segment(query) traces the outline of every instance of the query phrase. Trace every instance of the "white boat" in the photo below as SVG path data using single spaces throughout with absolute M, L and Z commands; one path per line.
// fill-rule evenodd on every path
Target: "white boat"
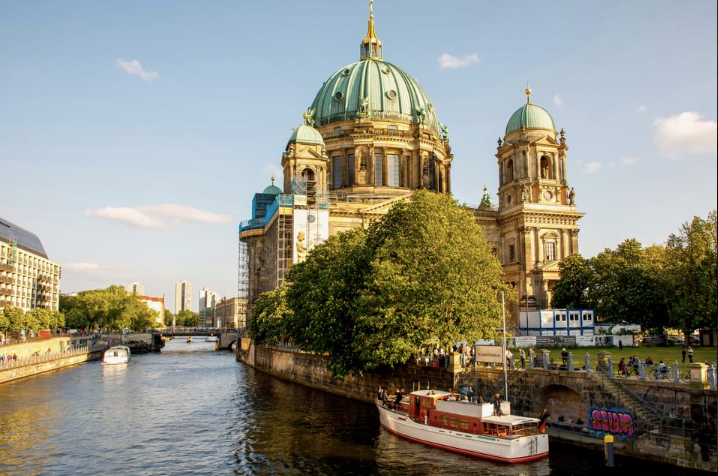
M 131 351 L 129 347 L 125 346 L 113 346 L 106 350 L 103 355 L 103 364 L 117 364 L 128 363 L 130 359 L 131 355 Z
M 187 341 L 187 343 L 193 343 L 193 339 L 192 336 L 188 336 Z
M 549 443 L 548 435 L 543 431 L 544 415 L 542 419 L 510 415 L 510 402 L 501 402 L 501 415 L 494 415 L 494 405 L 490 403 L 472 403 L 453 400 L 454 396 L 448 392 L 436 390 L 420 390 L 409 393 L 407 401 L 402 401 L 396 409 L 379 400 L 375 402 L 379 412 L 381 425 L 392 433 L 415 442 L 474 457 L 505 463 L 524 463 L 548 457 Z
M 218 341 L 218 337 L 213 334 L 212 334 L 206 338 L 206 342 L 216 342 Z

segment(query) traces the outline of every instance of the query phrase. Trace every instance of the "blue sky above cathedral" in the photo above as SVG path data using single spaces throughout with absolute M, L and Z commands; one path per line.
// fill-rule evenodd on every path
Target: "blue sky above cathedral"
M 281 180 L 281 153 L 324 81 L 339 68 L 359 60 L 359 43 L 366 36 L 369 2 L 219 1 L 88 2 L 72 1 L 0 2 L 0 86 L 3 92 L 0 110 L 0 167 L 3 179 L 0 216 L 38 235 L 50 259 L 63 265 L 62 293 L 140 281 L 148 294 L 173 299 L 175 281 L 186 280 L 230 297 L 237 292 L 237 224 L 250 217 L 253 194 Z M 577 210 L 587 214 L 580 222 L 579 248 L 583 256 L 592 256 L 631 237 L 646 245 L 663 243 L 682 223 L 716 208 L 716 2 L 650 1 L 588 3 L 565 1 L 537 5 L 526 0 L 505 4 L 469 1 L 377 0 L 373 6 L 376 34 L 383 44 L 383 58 L 415 77 L 434 105 L 440 121 L 449 127 L 453 157 L 451 190 L 460 202 L 479 205 L 485 184 L 495 203 L 498 181 L 495 148 L 513 112 L 525 103 L 524 88 L 531 85 L 531 101 L 549 111 L 558 130 L 566 130 L 569 186 L 575 187 Z

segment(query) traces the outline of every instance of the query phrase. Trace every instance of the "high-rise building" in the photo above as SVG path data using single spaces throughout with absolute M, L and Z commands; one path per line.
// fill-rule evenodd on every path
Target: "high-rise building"
M 239 224 L 238 295 L 248 300 L 247 320 L 251 320 L 251 310 L 259 294 L 280 287 L 291 266 L 303 260 L 309 250 L 329 237 L 352 228 L 366 226 L 386 213 L 396 202 L 409 199 L 416 190 L 422 189 L 442 194 L 451 192 L 451 171 L 454 158 L 449 141 L 449 128 L 439 121 L 437 109 L 414 77 L 394 64 L 383 60 L 383 45 L 377 36 L 370 2 L 368 30 L 360 45 L 360 60 L 340 67 L 324 81 L 304 117 L 304 123 L 294 129 L 280 158 L 283 172 L 282 189 L 273 183 L 253 198 L 251 218 Z M 496 151 L 484 151 L 498 167 L 498 204 L 494 204 L 485 185 L 480 205 L 473 210 L 476 222 L 485 228 L 485 237 L 492 246 L 504 270 L 504 281 L 517 289 L 521 306 L 514 304 L 508 311 L 516 325 L 520 310 L 550 307 L 551 287 L 559 280 L 559 262 L 578 251 L 578 222 L 585 214 L 576 209 L 574 188 L 569 185 L 568 147 L 564 128 L 557 132 L 553 117 L 546 110 L 530 101 L 531 90 L 526 87 L 524 103 L 498 128 L 503 134 Z
M 7 307 L 17 307 L 27 312 L 39 308 L 55 311 L 59 310 L 61 268 L 59 264 L 50 261 L 39 238 L 34 234 L 0 217 L 0 309 Z
M 126 289 L 128 293 L 133 293 L 142 296 L 146 295 L 145 294 L 145 286 L 142 284 L 138 282 L 129 283 Z
M 207 288 L 203 288 L 199 294 L 199 315 L 201 320 L 201 324 L 205 327 L 215 327 L 214 314 L 215 309 L 218 298 L 218 293 L 212 291 Z
M 175 314 L 176 314 L 183 310 L 187 310 L 191 311 L 192 301 L 192 286 L 190 282 L 184 280 L 176 282 L 175 289 Z

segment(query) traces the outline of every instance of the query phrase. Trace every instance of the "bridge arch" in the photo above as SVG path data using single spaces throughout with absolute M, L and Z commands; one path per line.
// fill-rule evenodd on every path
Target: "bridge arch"
M 565 385 L 554 383 L 541 387 L 536 397 L 534 405 L 540 408 L 546 408 L 549 414 L 549 418 L 553 420 L 564 421 L 570 423 L 575 423 L 580 420 L 585 422 L 589 409 L 587 404 L 583 396 L 575 390 L 570 387 Z

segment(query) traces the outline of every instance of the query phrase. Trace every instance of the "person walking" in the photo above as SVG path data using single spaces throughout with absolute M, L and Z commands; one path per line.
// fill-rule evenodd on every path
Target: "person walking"
M 521 368 L 524 369 L 525 369 L 525 361 L 526 355 L 524 350 L 521 348 L 519 349 L 519 353 L 521 364 Z
M 691 346 L 689 346 L 687 350 L 688 355 L 689 359 L 689 363 L 693 364 L 693 350 Z
M 687 347 L 683 346 L 681 354 L 682 354 L 682 363 L 685 363 L 687 353 L 686 348 Z

